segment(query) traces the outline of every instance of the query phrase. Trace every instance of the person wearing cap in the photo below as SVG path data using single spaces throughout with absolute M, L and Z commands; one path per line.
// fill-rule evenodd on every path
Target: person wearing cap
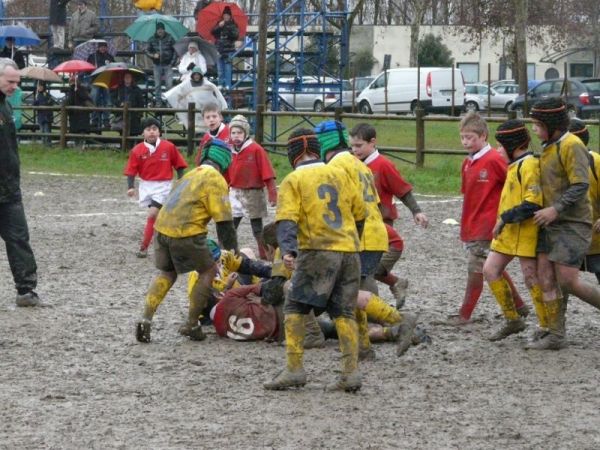
M 182 177 L 187 164 L 176 146 L 170 141 L 160 139 L 161 129 L 160 122 L 154 118 L 150 117 L 142 122 L 143 132 L 143 141 L 135 146 L 131 151 L 124 172 L 127 177 L 127 194 L 130 198 L 135 196 L 134 180 L 136 176 L 140 177 L 138 196 L 140 206 L 148 208 L 147 218 L 140 246 L 136 255 L 140 258 L 145 258 L 154 233 L 154 226 L 158 213 L 171 189 L 174 168 L 177 172 L 178 179 Z
M 71 20 L 69 26 L 69 48 L 73 49 L 73 48 L 82 43 L 95 37 L 99 30 L 99 23 L 95 12 L 88 8 L 87 0 L 78 0 L 74 3 L 78 6 L 71 16 Z
M 17 65 L 19 69 L 23 69 L 26 65 L 26 61 L 25 56 L 15 45 L 15 39 L 12 37 L 5 37 L 5 44 L 3 48 L 0 52 L 0 57 L 12 59 Z
M 153 78 L 155 89 L 154 102 L 155 106 L 163 105 L 161 96 L 163 83 L 167 91 L 171 89 L 173 85 L 173 66 L 177 59 L 177 54 L 174 48 L 175 42 L 174 38 L 166 32 L 163 22 L 158 22 L 156 26 L 156 33 L 149 39 L 145 54 L 153 61 Z
M 589 140 L 589 131 L 585 122 L 577 118 L 572 118 L 570 121 L 569 132 L 579 137 L 585 146 L 588 147 L 589 171 L 589 188 L 588 193 L 592 209 L 592 240 L 581 269 L 588 272 L 593 273 L 600 284 L 600 180 L 600 154 L 591 150 L 588 146 Z
M 383 254 L 388 248 L 388 239 L 387 234 L 379 206 L 380 202 L 372 172 L 364 163 L 350 153 L 350 141 L 347 129 L 343 123 L 335 120 L 328 120 L 320 123 L 315 127 L 315 133 L 318 138 L 321 148 L 321 159 L 331 166 L 341 168 L 353 181 L 356 190 L 361 193 L 367 209 L 367 217 L 362 235 L 360 252 L 361 270 L 360 289 L 377 294 L 377 286 L 373 277 Z M 375 359 L 375 354 L 369 338 L 367 314 L 363 309 L 357 308 L 355 312 L 359 333 L 359 359 Z M 402 315 L 402 328 L 397 350 L 399 356 L 405 353 L 410 345 L 413 330 L 416 325 L 416 316 L 407 313 Z M 378 296 L 375 301 L 382 301 Z
M 547 332 L 548 324 L 542 290 L 537 277 L 536 246 L 538 235 L 538 227 L 533 220 L 534 212 L 542 208 L 542 196 L 540 182 L 539 161 L 529 149 L 530 135 L 523 120 L 509 120 L 498 126 L 495 137 L 510 160 L 505 181 L 501 194 L 496 223 L 494 227 L 490 250 L 483 267 L 484 277 L 504 316 L 506 322 L 488 338 L 492 341 L 498 341 L 524 330 L 526 325 L 516 308 L 511 289 L 506 279 L 502 275 L 508 265 L 516 256 L 519 260 L 525 283 L 531 295 L 540 327 L 534 336 Z
M 232 151 L 233 156 L 232 163 L 228 171 L 228 177 L 230 189 L 230 199 L 233 211 L 234 223 L 237 229 L 243 217 L 249 218 L 253 235 L 256 241 L 261 259 L 266 259 L 266 253 L 264 243 L 262 239 L 263 219 L 267 217 L 267 205 L 264 190 L 266 186 L 269 204 L 273 207 L 277 202 L 277 189 L 275 183 L 275 174 L 271 163 L 264 148 L 250 138 L 250 126 L 246 118 L 241 115 L 235 115 L 229 123 L 230 140 L 233 146 Z
M 353 187 L 355 182 L 341 169 L 326 165 L 322 162 L 319 140 L 312 130 L 298 128 L 288 138 L 288 158 L 294 170 L 286 176 L 280 185 L 276 215 L 278 244 L 284 264 L 289 270 L 294 269 L 284 307 L 287 365 L 272 381 L 263 384 L 266 390 L 279 390 L 304 386 L 307 380 L 303 365 L 305 326 L 305 316 L 314 310 L 318 314 L 326 310 L 334 321 L 338 335 L 341 354 L 341 375 L 336 381 L 326 387 L 329 391 L 358 391 L 362 384 L 358 363 L 358 333 L 354 312 L 356 308 L 360 279 L 360 241 L 366 215 L 365 203 L 359 191 Z
M 99 68 L 108 64 L 116 62 L 113 56 L 108 52 L 108 42 L 101 40 L 103 41 L 98 42 L 96 51 L 88 56 L 87 61 Z M 100 86 L 92 85 L 91 90 L 92 99 L 97 107 L 107 107 L 111 105 L 110 94 L 107 88 Z M 107 111 L 94 111 L 92 114 L 92 127 L 98 128 L 103 127 L 107 128 L 110 127 L 110 113 Z
M 207 243 L 208 223 L 214 220 L 218 238 L 225 250 L 238 251 L 236 233 L 232 218 L 227 184 L 222 175 L 231 162 L 231 153 L 226 144 L 218 140 L 214 140 L 203 149 L 200 166 L 190 171 L 175 183 L 156 219 L 155 265 L 159 272 L 152 281 L 147 292 L 142 317 L 136 324 L 135 335 L 139 342 L 150 342 L 153 316 L 179 275 L 197 270 L 199 276 L 189 295 L 189 305 L 187 323 L 178 331 L 192 340 L 201 341 L 206 337 L 198 320 L 212 295 L 211 288 L 212 282 L 217 272 L 217 267 Z
M 565 326 L 568 297 L 570 293 L 600 310 L 600 289 L 580 279 L 579 270 L 590 246 L 592 235 L 592 210 L 588 194 L 589 184 L 589 162 L 587 149 L 581 140 L 573 134 L 568 132 L 570 122 L 566 104 L 561 98 L 548 98 L 535 103 L 529 114 L 533 121 L 533 131 L 542 142 L 542 151 L 540 157 L 540 177 L 543 196 L 543 208 L 535 212 L 534 221 L 540 228 L 537 250 L 538 274 L 543 290 L 549 325 L 552 331 L 531 344 L 530 349 L 560 349 L 566 345 Z
M 232 66 L 231 55 L 236 51 L 235 43 L 239 37 L 239 30 L 237 24 L 233 21 L 231 9 L 227 6 L 223 9 L 222 18 L 211 31 L 216 41 L 216 46 L 220 56 L 218 62 L 219 86 L 230 90 L 232 82 Z
M 192 70 L 197 67 L 203 75 L 206 73 L 207 69 L 206 61 L 204 57 L 200 52 L 198 48 L 198 44 L 194 41 L 190 41 L 188 45 L 188 50 L 181 58 L 181 60 L 178 66 L 178 70 L 181 76 L 181 81 L 188 79 L 190 75 Z

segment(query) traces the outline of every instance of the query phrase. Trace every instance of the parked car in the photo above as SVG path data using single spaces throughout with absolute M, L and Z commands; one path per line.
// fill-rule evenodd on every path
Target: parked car
M 465 84 L 465 90 L 464 107 L 465 111 L 475 111 L 486 110 L 488 106 L 488 98 L 487 93 L 488 89 L 486 85 L 480 84 Z
M 392 113 L 413 112 L 419 100 L 426 112 L 450 113 L 453 103 L 455 107 L 454 114 L 459 116 L 464 104 L 464 80 L 461 69 L 421 67 L 419 72 L 419 68 L 403 68 L 393 69 L 382 73 L 376 78 L 362 91 L 357 99 L 359 106 L 359 111 L 364 114 L 387 111 Z
M 489 89 L 487 85 L 474 83 L 465 85 L 466 94 L 465 99 L 465 110 L 469 111 L 473 110 L 475 111 L 488 108 L 493 109 L 507 111 L 514 100 L 518 95 L 518 85 L 514 84 L 502 84 L 495 88 Z M 488 103 L 488 91 L 489 93 L 489 106 Z
M 496 89 L 501 86 L 506 85 L 511 85 L 518 84 L 515 80 L 511 79 L 508 79 L 504 80 L 499 80 L 491 83 L 490 86 L 495 89 Z M 533 88 L 543 81 L 544 80 L 528 80 L 528 89 L 532 89 Z M 482 84 L 486 84 L 488 83 L 484 83 Z
M 549 80 L 542 82 L 534 88 L 529 90 L 526 95 L 521 95 L 517 96 L 511 105 L 510 109 L 516 111 L 518 116 L 522 116 L 526 112 L 525 107 L 525 98 L 527 98 L 527 110 L 529 110 L 536 101 L 547 98 L 566 96 L 567 107 L 571 115 L 573 115 L 583 119 L 597 117 L 600 113 L 600 78 L 573 78 L 566 81 L 562 79 Z
M 279 79 L 279 108 L 282 110 L 310 110 L 318 112 L 334 106 L 339 103 L 340 92 L 339 89 L 339 81 L 329 78 L 319 78 L 311 76 L 305 76 L 301 78 L 285 78 Z M 268 101 L 268 109 L 273 100 Z M 345 101 L 351 105 L 351 99 Z M 349 83 L 346 79 L 344 83 Z

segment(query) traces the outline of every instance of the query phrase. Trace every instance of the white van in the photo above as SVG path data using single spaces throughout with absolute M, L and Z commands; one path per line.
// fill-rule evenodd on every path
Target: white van
M 455 115 L 459 115 L 463 108 L 465 89 L 463 76 L 460 69 L 454 69 L 454 88 L 453 90 L 452 68 L 442 68 L 420 67 L 420 95 L 418 96 L 418 68 L 400 68 L 387 70 L 387 111 L 391 113 L 412 112 L 416 107 L 418 98 L 426 112 L 432 112 L 450 114 L 451 110 L 453 94 L 454 98 Z M 356 101 L 359 111 L 364 114 L 386 112 L 386 75 L 384 71 L 376 78 L 361 92 Z

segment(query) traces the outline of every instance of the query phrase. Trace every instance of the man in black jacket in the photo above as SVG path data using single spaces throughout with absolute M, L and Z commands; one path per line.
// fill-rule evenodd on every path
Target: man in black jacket
M 7 100 L 16 90 L 20 80 L 20 76 L 17 65 L 12 60 L 5 58 L 0 58 L 0 237 L 4 240 L 8 259 L 17 291 L 16 306 L 42 306 L 38 296 L 34 291 L 37 284 L 37 268 L 35 258 L 29 243 L 29 232 L 23 206 L 20 185 L 20 162 L 17 143 L 15 126 L 12 117 L 12 110 Z
M 52 35 L 52 47 L 59 48 L 64 48 L 65 42 L 65 29 L 67 21 L 67 12 L 66 8 L 67 4 L 70 0 L 50 0 L 49 19 L 50 27 Z
M 88 57 L 87 62 L 93 64 L 98 68 L 115 62 L 114 57 L 108 52 L 108 43 L 105 41 L 100 41 L 97 45 L 97 50 Z M 102 87 L 93 85 L 91 89 L 91 96 L 95 105 L 99 107 L 106 107 L 110 106 L 110 98 L 109 89 Z M 108 111 L 96 111 L 92 113 L 92 126 L 95 128 L 110 127 L 110 115 Z
M 153 72 L 155 88 L 155 97 L 154 102 L 156 107 L 161 104 L 162 81 L 163 77 L 166 90 L 170 90 L 173 85 L 173 66 L 177 59 L 177 54 L 174 49 L 175 39 L 165 31 L 164 24 L 159 22 L 156 26 L 156 34 L 149 40 L 146 54 L 151 58 L 154 65 Z
M 225 7 L 223 11 L 222 20 L 210 31 L 216 40 L 216 46 L 220 56 L 218 62 L 219 86 L 230 89 L 232 81 L 232 69 L 231 54 L 235 52 L 235 43 L 239 36 L 239 30 L 236 24 L 232 19 L 232 14 L 229 7 Z

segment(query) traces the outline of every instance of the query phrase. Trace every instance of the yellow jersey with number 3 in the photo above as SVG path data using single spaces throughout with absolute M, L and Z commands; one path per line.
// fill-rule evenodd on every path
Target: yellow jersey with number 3
M 159 232 L 169 237 L 178 238 L 193 236 L 198 234 L 207 233 L 207 226 L 211 219 L 217 222 L 228 221 L 232 220 L 232 215 L 227 183 L 217 169 L 207 165 L 203 165 L 189 172 L 175 183 L 171 191 L 159 213 L 154 228 Z
M 375 186 L 373 174 L 366 164 L 359 160 L 348 151 L 336 154 L 326 165 L 342 168 L 354 182 L 365 203 L 367 217 L 365 221 L 364 228 L 361 239 L 361 251 L 387 251 L 389 247 L 387 233 L 379 207 L 380 200 Z
M 298 227 L 298 249 L 303 250 L 321 250 L 345 252 L 360 252 L 360 244 L 355 222 L 364 220 L 366 214 L 364 202 L 349 176 L 339 168 L 327 166 L 322 162 L 316 160 L 299 166 L 284 179 L 279 187 L 276 215 L 276 221 L 288 220 L 295 222 Z

